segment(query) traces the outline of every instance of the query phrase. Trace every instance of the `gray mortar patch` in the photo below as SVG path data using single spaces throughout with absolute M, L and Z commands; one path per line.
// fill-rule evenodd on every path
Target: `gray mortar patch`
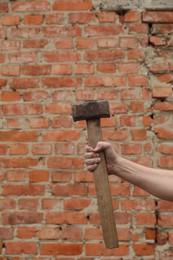
M 95 10 L 112 11 L 121 10 L 140 9 L 160 10 L 173 10 L 173 0 L 93 0 L 93 7 Z

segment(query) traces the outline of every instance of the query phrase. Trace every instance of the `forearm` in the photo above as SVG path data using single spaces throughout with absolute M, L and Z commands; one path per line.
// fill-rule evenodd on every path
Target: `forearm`
M 114 174 L 115 174 L 120 177 L 141 188 L 151 194 L 155 196 L 164 200 L 166 200 L 173 201 L 173 171 L 169 170 L 156 169 L 143 166 L 130 161 L 124 158 L 119 158 L 119 159 L 117 163 L 114 168 Z

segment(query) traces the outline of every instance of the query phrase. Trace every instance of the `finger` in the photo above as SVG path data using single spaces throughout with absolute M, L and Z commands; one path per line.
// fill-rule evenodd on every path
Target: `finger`
M 110 146 L 109 142 L 99 141 L 101 142 L 98 142 L 96 146 L 93 150 L 95 152 L 99 152 L 106 149 Z
M 95 158 L 93 159 L 87 159 L 85 160 L 85 164 L 88 166 L 92 165 L 97 164 L 100 162 L 100 158 Z
M 94 149 L 91 147 L 87 145 L 85 148 L 86 152 L 93 152 Z
M 84 158 L 87 159 L 98 158 L 99 156 L 99 154 L 98 153 L 88 152 L 86 154 L 85 152 Z
M 91 172 L 92 172 L 97 168 L 97 164 L 93 164 L 95 165 L 91 165 L 87 167 L 87 170 Z

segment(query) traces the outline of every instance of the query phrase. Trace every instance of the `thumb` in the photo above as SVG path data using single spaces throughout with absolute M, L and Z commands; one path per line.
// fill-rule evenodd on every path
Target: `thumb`
M 100 143 L 99 141 L 93 151 L 95 152 L 99 152 L 105 150 L 107 147 L 108 149 L 108 143 L 106 142 L 100 141 Z

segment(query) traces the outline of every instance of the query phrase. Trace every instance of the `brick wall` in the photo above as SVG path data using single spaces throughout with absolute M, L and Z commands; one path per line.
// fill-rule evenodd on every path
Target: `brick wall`
M 102 240 L 92 175 L 87 172 L 83 162 L 83 156 L 86 139 L 86 129 L 85 122 L 73 123 L 71 116 L 71 104 L 87 99 L 105 99 L 109 100 L 112 117 L 102 121 L 104 139 L 117 144 L 120 155 L 144 165 L 172 169 L 173 165 L 173 114 L 172 94 L 173 80 L 173 11 L 157 11 L 134 9 L 127 11 L 108 12 L 93 8 L 91 0 L 73 0 L 1 1 L 0 3 L 0 101 L 0 179 L 1 183 L 0 194 L 0 244 L 1 260 L 22 260 L 27 259 L 54 260 L 130 260 L 134 259 L 163 260 L 173 259 L 173 204 L 159 200 L 136 187 L 117 177 L 111 176 L 110 182 L 120 243 L 119 249 L 106 250 Z

